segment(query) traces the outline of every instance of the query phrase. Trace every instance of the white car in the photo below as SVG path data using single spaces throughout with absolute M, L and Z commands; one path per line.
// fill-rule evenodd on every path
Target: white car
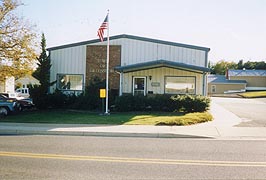
M 18 99 L 29 98 L 30 97 L 29 90 L 28 88 L 18 88 L 20 89 L 16 89 L 16 93 L 12 93 L 8 96 L 10 97 Z M 16 96 L 17 97 L 12 97 L 12 96 Z

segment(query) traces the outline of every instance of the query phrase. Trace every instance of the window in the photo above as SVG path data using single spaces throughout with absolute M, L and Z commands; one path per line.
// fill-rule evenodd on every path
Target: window
M 165 80 L 165 93 L 168 94 L 195 94 L 196 77 L 166 77 Z
M 214 93 L 216 92 L 216 85 L 211 85 L 211 92 Z
M 58 74 L 57 79 L 57 86 L 59 90 L 71 90 L 82 91 L 83 89 L 83 75 L 72 75 L 62 74 Z

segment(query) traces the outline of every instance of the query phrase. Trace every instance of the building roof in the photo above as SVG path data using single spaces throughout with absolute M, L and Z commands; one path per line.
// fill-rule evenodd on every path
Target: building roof
M 228 76 L 266 76 L 266 70 L 228 70 Z
M 227 78 L 223 75 L 214 75 L 210 74 L 212 75 L 208 75 L 207 81 L 209 82 L 207 83 L 222 84 L 247 84 L 246 80 L 231 80 L 225 79 Z
M 124 34 L 120 34 L 122 35 L 111 36 L 110 39 L 111 40 L 119 39 L 124 38 L 136 40 L 149 42 L 163 44 L 168 45 L 181 47 L 193 49 L 200 50 L 208 52 L 210 51 L 210 48 L 198 46 L 185 44 L 178 43 L 174 42 L 166 41 L 155 39 L 148 38 L 144 37 L 130 35 Z M 98 39 L 94 39 L 92 40 L 79 42 L 77 43 L 68 44 L 54 47 L 47 48 L 48 52 L 49 51 L 66 48 L 78 46 L 85 45 L 87 45 L 100 42 L 100 40 Z M 104 38 L 104 40 L 105 42 L 107 38 Z
M 205 67 L 196 66 L 183 63 L 176 62 L 164 60 L 156 60 L 154 61 L 153 61 L 141 63 L 131 65 L 121 66 L 115 67 L 115 70 L 119 72 L 130 72 L 142 70 L 157 68 L 162 67 L 166 67 L 185 70 L 196 72 L 210 72 L 210 69 Z

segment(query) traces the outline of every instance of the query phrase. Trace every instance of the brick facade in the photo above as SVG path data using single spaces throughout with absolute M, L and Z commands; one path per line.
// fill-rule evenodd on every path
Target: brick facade
M 106 78 L 106 65 L 107 49 L 107 45 L 103 46 L 96 45 L 92 46 L 87 46 L 86 57 L 86 87 L 92 78 L 96 76 L 103 80 L 107 79 Z M 114 71 L 114 67 L 119 66 L 120 66 L 121 62 L 121 46 L 115 45 L 110 45 L 109 64 L 109 88 L 112 89 L 119 89 L 119 74 Z

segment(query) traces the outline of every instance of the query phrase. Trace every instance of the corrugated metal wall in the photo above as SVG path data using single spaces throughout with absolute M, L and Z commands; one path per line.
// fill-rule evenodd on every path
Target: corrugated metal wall
M 204 67 L 206 66 L 206 52 L 202 50 L 181 47 L 162 44 L 157 43 L 125 38 L 115 39 L 110 41 L 110 45 L 121 45 L 121 66 L 129 65 L 139 63 L 152 61 L 161 59 L 165 60 L 178 62 Z M 55 81 L 57 73 L 66 74 L 83 74 L 85 80 L 86 72 L 86 45 L 81 45 L 60 49 L 50 51 L 51 63 L 52 63 L 51 72 L 51 81 Z M 148 70 L 152 72 L 145 72 L 145 75 L 150 74 L 159 81 L 163 83 L 163 79 L 159 79 L 164 77 L 164 74 L 178 75 L 182 76 L 184 74 L 192 74 L 189 72 L 176 72 L 170 73 L 171 69 L 165 69 L 161 72 L 157 70 Z M 202 79 L 197 77 L 197 93 L 202 92 Z M 97 43 L 93 43 L 88 45 L 105 45 L 107 42 L 99 42 Z M 158 88 L 154 91 L 162 93 L 163 89 Z M 128 87 L 124 85 L 124 91 L 129 92 Z M 52 93 L 55 90 L 56 86 L 54 85 L 51 89 Z M 127 74 L 123 77 L 125 78 L 131 74 Z
M 55 50 L 50 52 L 51 64 L 52 64 L 50 77 L 51 77 L 50 81 L 52 82 L 56 80 L 57 73 L 58 74 L 83 74 L 85 79 L 86 71 L 86 46 L 75 46 L 77 47 L 72 47 L 63 49 Z M 50 88 L 52 93 L 56 89 L 56 85 Z
M 150 42 L 131 39 L 123 38 L 119 39 L 113 40 L 110 41 L 110 45 L 121 45 L 122 47 L 121 66 L 129 65 L 139 63 L 157 60 L 161 60 L 160 59 L 172 61 L 184 63 L 193 65 L 205 67 L 205 51 L 200 50 L 174 46 Z M 93 44 L 94 45 L 96 44 L 101 45 L 106 44 L 106 42 L 102 42 Z

